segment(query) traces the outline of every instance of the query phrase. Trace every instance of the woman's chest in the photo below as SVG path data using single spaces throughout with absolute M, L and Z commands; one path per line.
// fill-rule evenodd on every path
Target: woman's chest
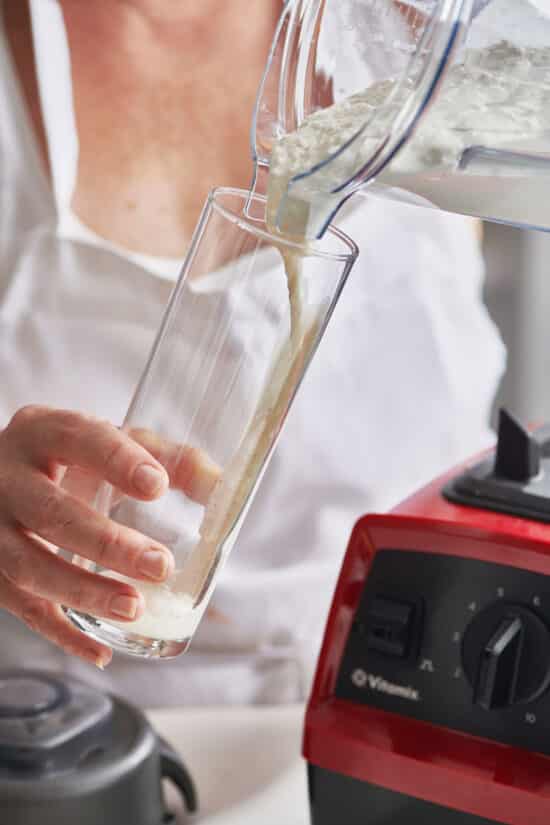
M 101 236 L 131 250 L 164 257 L 180 257 L 185 252 L 207 192 L 215 185 L 247 186 L 252 176 L 248 140 L 250 116 L 263 61 L 241 73 L 234 65 L 229 73 L 226 62 L 219 57 L 203 62 L 171 44 L 170 48 L 137 28 L 120 37 L 116 34 L 116 20 L 106 22 L 94 8 L 81 3 L 62 3 L 62 26 L 69 54 L 68 78 L 58 78 L 58 89 L 45 88 L 45 78 L 53 78 L 35 57 L 35 40 L 45 32 L 32 33 L 28 4 L 10 1 L 5 4 L 5 24 L 16 73 L 30 117 L 29 121 L 46 170 L 53 176 L 56 170 L 51 156 L 63 154 L 63 141 L 70 143 L 70 131 L 77 132 L 78 160 L 68 204 L 84 224 Z M 45 120 L 45 107 L 61 111 L 74 110 L 74 121 L 58 126 L 54 135 Z
M 174 75 L 174 65 L 168 60 L 152 74 L 131 73 L 131 66 L 127 64 L 111 67 L 83 60 L 73 57 L 73 81 L 76 121 L 80 146 L 77 179 L 72 202 L 73 208 L 82 221 L 99 234 L 130 249 L 152 255 L 176 257 L 184 254 L 208 191 L 215 185 L 247 187 L 252 177 L 248 139 L 249 121 L 247 104 L 230 107 L 227 97 L 218 93 L 214 99 L 192 78 Z

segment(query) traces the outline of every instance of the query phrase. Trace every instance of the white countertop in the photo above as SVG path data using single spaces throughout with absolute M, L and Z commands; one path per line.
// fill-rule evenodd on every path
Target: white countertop
M 201 825 L 304 825 L 310 824 L 307 796 L 306 766 L 300 754 L 304 711 L 303 705 L 271 708 L 259 707 L 161 710 L 150 712 L 148 716 L 158 734 L 165 738 L 181 756 L 192 775 L 198 791 L 200 812 L 192 821 Z M 181 810 L 177 794 L 169 787 L 167 796 L 171 809 Z

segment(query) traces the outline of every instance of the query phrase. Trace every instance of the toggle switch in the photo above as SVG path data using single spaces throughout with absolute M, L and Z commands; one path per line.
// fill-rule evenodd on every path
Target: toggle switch
M 368 611 L 366 622 L 367 644 L 367 649 L 402 659 L 407 655 L 410 648 L 415 610 L 414 605 L 379 596 L 372 603 Z

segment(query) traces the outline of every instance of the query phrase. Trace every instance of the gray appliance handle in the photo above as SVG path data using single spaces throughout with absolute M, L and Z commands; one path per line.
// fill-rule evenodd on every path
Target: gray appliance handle
M 198 802 L 196 790 L 191 776 L 175 751 L 163 738 L 159 737 L 160 766 L 162 778 L 170 779 L 180 792 L 184 800 L 189 813 L 195 813 L 198 808 Z

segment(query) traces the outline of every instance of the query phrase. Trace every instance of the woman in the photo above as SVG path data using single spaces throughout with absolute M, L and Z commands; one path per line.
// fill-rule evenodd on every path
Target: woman
M 503 364 L 502 346 L 481 302 L 482 263 L 474 229 L 467 220 L 369 199 L 353 204 L 339 223 L 360 244 L 361 256 L 288 421 L 287 428 L 190 653 L 165 667 L 117 658 L 103 674 L 77 660 L 106 666 L 110 650 L 83 636 L 64 619 L 58 603 L 127 620 L 141 607 L 132 586 L 72 570 L 50 552 L 49 542 L 108 560 L 123 558 L 129 574 L 158 581 L 170 573 L 172 560 L 140 534 L 122 534 L 59 489 L 63 468 L 111 480 L 139 499 L 159 496 L 169 481 L 154 455 L 116 430 L 142 367 L 205 196 L 212 185 L 248 186 L 251 176 L 248 133 L 253 102 L 280 8 L 279 1 L 229 3 L 140 0 L 4 0 L 0 62 L 2 199 L 0 247 L 0 350 L 2 382 L 0 413 L 0 594 L 3 665 L 37 664 L 77 672 L 144 705 L 234 702 L 279 702 L 303 699 L 306 693 L 337 572 L 354 519 L 367 510 L 386 507 L 420 483 L 486 443 L 488 411 Z M 190 494 L 199 499 L 213 479 L 205 456 L 193 455 L 187 474 Z

